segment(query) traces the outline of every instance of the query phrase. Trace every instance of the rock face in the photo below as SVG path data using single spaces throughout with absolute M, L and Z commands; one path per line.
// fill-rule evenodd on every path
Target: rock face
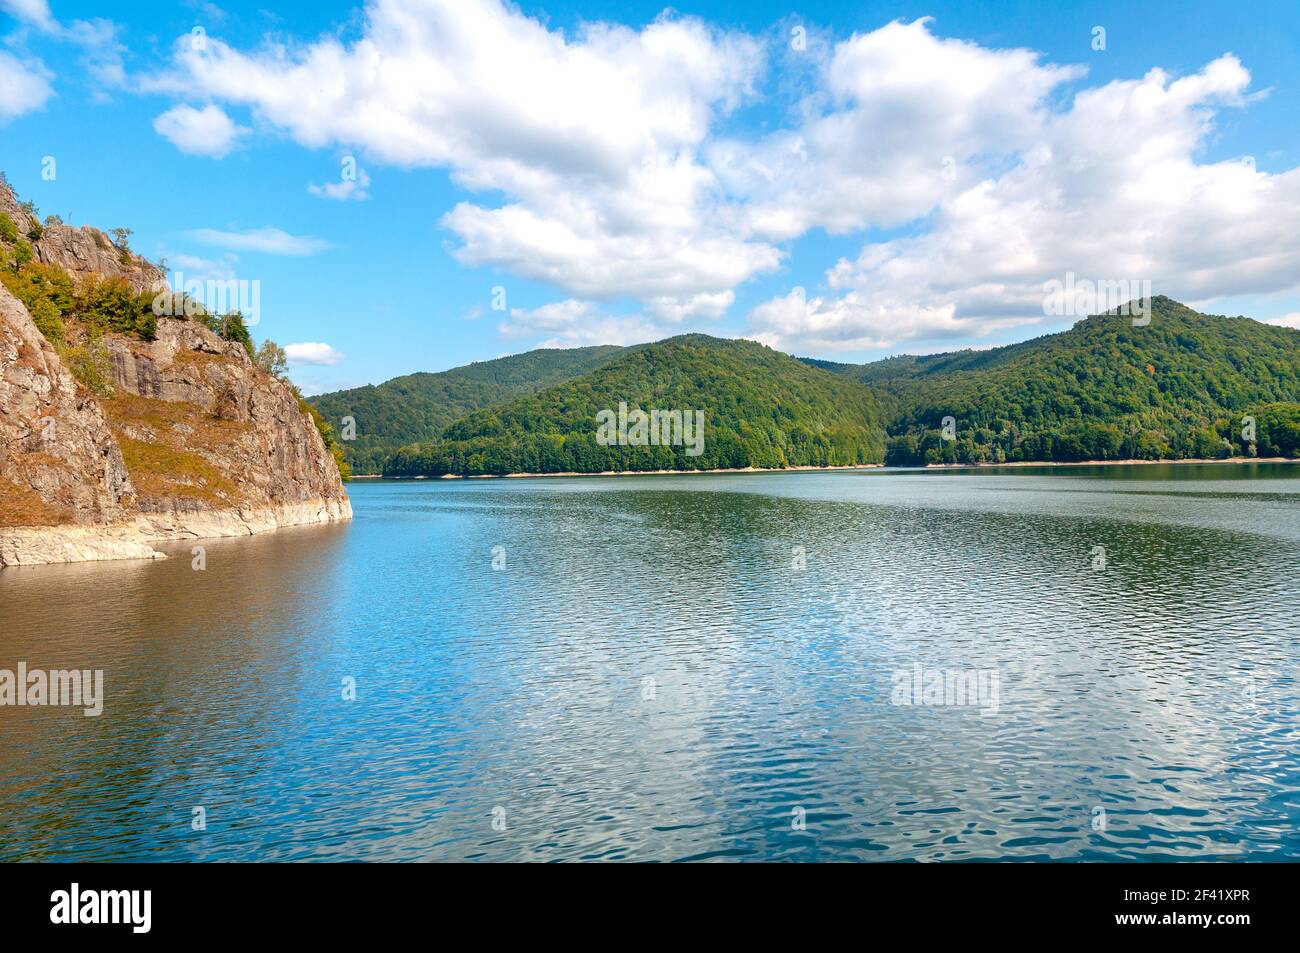
M 44 339 L 21 303 L 0 285 L 0 476 L 6 496 L 16 491 L 29 496 L 28 506 L 39 506 L 53 523 L 90 522 L 108 523 L 124 519 L 136 495 L 120 453 L 101 408 L 67 371 L 54 349 Z
M 105 276 L 123 276 L 137 291 L 166 289 L 167 284 L 165 274 L 150 262 L 132 253 L 119 250 L 104 232 L 89 226 L 50 225 L 43 227 L 41 237 L 32 243 L 37 260 L 43 263 L 59 265 L 78 281 L 92 275 Z
M 148 458 L 139 463 L 138 505 L 157 525 L 171 528 L 169 535 L 193 535 L 185 524 L 211 520 L 214 510 L 236 509 L 247 523 L 263 521 L 267 509 L 293 514 L 288 522 L 316 522 L 303 516 L 320 508 L 336 519 L 351 513 L 336 464 L 317 429 L 287 385 L 257 368 L 239 343 L 224 340 L 197 321 L 160 317 L 155 342 L 116 337 L 106 339 L 115 394 L 102 402 L 112 431 L 121 444 L 164 448 L 176 457 L 195 456 L 194 466 L 152 466 Z M 204 481 L 204 469 L 213 471 L 213 477 Z
M 21 235 L 26 236 L 35 228 L 40 228 L 40 237 L 31 242 L 36 259 L 43 263 L 60 265 L 78 282 L 92 275 L 106 277 L 123 276 L 137 291 L 162 290 L 166 287 L 166 277 L 163 271 L 142 257 L 116 247 L 105 232 L 90 226 L 75 226 L 59 224 L 40 226 L 38 220 L 27 213 L 10 188 L 0 181 L 0 211 L 13 221 Z
M 155 341 L 105 332 L 100 356 L 110 388 L 97 396 L 75 379 L 21 302 L 0 285 L 0 566 L 100 559 L 157 557 L 149 541 L 252 534 L 283 526 L 351 519 L 351 508 L 333 456 L 289 385 L 259 369 L 239 343 L 224 340 L 198 321 L 160 316 Z M 157 287 L 162 273 L 147 262 L 98 249 L 92 230 L 53 226 L 34 244 L 42 261 L 63 265 L 77 280 L 93 274 L 123 275 L 139 290 Z M 21 209 L 1 184 L 0 207 L 22 229 Z

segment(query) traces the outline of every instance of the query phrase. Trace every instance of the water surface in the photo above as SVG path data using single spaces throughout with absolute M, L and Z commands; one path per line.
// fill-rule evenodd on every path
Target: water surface
M 1296 859 L 1300 851 L 1300 690 L 1295 679 L 1300 625 L 1300 466 L 1259 465 L 825 472 L 353 484 L 354 523 L 206 542 L 206 571 L 192 570 L 190 544 L 169 545 L 170 560 L 0 570 L 0 668 L 102 668 L 108 700 L 98 719 L 64 708 L 0 708 L 0 860 L 643 860 Z M 895 672 L 996 673 L 997 705 L 897 705 Z

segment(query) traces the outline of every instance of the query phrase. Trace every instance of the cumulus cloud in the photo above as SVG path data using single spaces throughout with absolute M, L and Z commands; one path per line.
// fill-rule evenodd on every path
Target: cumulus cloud
M 468 5 L 450 0 L 383 0 L 368 7 L 361 38 L 349 44 L 330 37 L 305 45 L 280 44 L 243 52 L 212 36 L 202 51 L 179 39 L 172 72 L 149 82 L 152 89 L 249 106 L 262 121 L 284 130 L 305 147 L 356 145 L 377 161 L 405 167 L 444 166 L 467 191 L 502 193 L 502 205 L 463 201 L 441 223 L 458 237 L 455 253 L 465 264 L 499 266 L 587 299 L 633 295 L 687 301 L 698 295 L 721 295 L 751 276 L 778 266 L 782 252 L 727 225 L 726 195 L 698 153 L 715 119 L 749 98 L 763 61 L 759 41 L 688 18 L 662 18 L 639 30 L 596 22 L 568 37 L 495 0 Z
M 1029 50 L 990 50 L 959 40 L 938 38 L 930 32 L 928 18 L 909 23 L 895 22 L 835 45 L 820 69 L 816 92 L 803 103 L 803 120 L 796 128 L 777 132 L 756 143 L 723 139 L 710 147 L 710 161 L 732 194 L 745 200 L 743 215 L 750 229 L 772 239 L 794 238 L 817 226 L 837 235 L 868 226 L 887 227 L 927 214 L 961 180 L 976 178 L 1037 139 L 1049 116 L 1046 99 L 1055 88 L 1082 75 L 1082 69 L 1041 64 L 1039 55 Z
M 1296 312 L 1292 312 L 1269 321 L 1266 323 L 1296 329 L 1300 329 L 1300 311 Z
M 767 134 L 722 133 L 726 116 L 763 96 L 767 51 L 760 40 L 692 18 L 666 14 L 640 29 L 592 22 L 566 34 L 498 0 L 378 0 L 368 5 L 356 39 L 273 40 L 242 50 L 213 35 L 201 50 L 181 36 L 169 68 L 141 85 L 180 99 L 241 107 L 309 149 L 355 148 L 373 164 L 443 168 L 467 195 L 438 222 L 454 236 L 450 252 L 467 267 L 494 267 L 557 288 L 566 300 L 511 316 L 501 327 L 505 336 L 549 335 L 551 341 L 644 339 L 689 321 L 715 320 L 733 308 L 738 286 L 783 267 L 792 242 L 818 228 L 832 234 L 892 233 L 829 267 L 814 295 L 782 294 L 749 312 L 747 334 L 789 349 L 858 350 L 912 341 L 978 337 L 1000 328 L 1043 323 L 1043 283 L 1072 272 L 1082 279 L 1150 279 L 1156 291 L 1190 299 L 1290 291 L 1300 285 L 1300 236 L 1290 218 L 1300 202 L 1300 170 L 1264 173 L 1245 160 L 1204 162 L 1203 150 L 1220 112 L 1249 104 L 1250 74 L 1231 54 L 1181 78 L 1153 68 L 1145 75 L 1086 88 L 1086 70 L 1025 49 L 996 49 L 937 35 L 930 20 L 903 21 L 808 48 L 810 92 Z M 338 200 L 364 198 L 368 178 L 308 187 L 315 195 Z M 610 315 L 608 301 L 637 299 L 633 315 Z M 200 124 L 185 105 L 177 136 Z
M 53 94 L 48 78 L 48 71 L 38 62 L 25 63 L 4 51 L 0 51 L 0 123 L 6 122 L 24 114 L 42 108 Z
M 507 339 L 530 338 L 545 335 L 538 347 L 571 347 L 602 344 L 626 345 L 653 340 L 667 336 L 660 325 L 639 315 L 612 316 L 605 312 L 594 302 L 568 299 L 532 309 L 512 309 L 509 318 L 498 326 L 501 336 Z
M 734 291 L 726 291 L 714 294 L 704 293 L 684 298 L 665 296 L 651 298 L 646 301 L 646 309 L 648 313 L 660 319 L 676 323 L 689 318 L 714 319 L 723 317 L 735 301 Z
M 176 106 L 160 115 L 153 122 L 154 130 L 174 144 L 181 152 L 221 159 L 231 151 L 239 137 L 248 131 L 238 125 L 218 106 L 210 104 L 201 109 L 185 105 Z
M 289 364 L 295 366 L 307 365 L 326 366 L 337 365 L 344 359 L 345 355 L 327 343 L 317 342 L 288 343 L 284 348 Z
M 952 304 L 919 305 L 902 295 L 892 297 L 878 293 L 851 291 L 840 297 L 824 296 L 810 298 L 800 289 L 794 289 L 788 295 L 767 301 L 751 310 L 749 336 L 773 347 L 810 350 L 818 352 L 857 351 L 887 347 L 901 340 L 955 338 L 1033 322 L 1033 318 L 1013 318 L 990 319 L 986 316 L 960 316 Z
M 241 251 L 251 251 L 282 256 L 300 257 L 313 255 L 332 247 L 329 242 L 309 236 L 295 236 L 273 226 L 242 231 L 231 231 L 211 229 L 196 229 L 187 233 L 188 237 L 209 245 Z
M 750 332 L 783 345 L 851 350 L 912 340 L 987 332 L 1007 325 L 1043 323 L 1044 283 L 1074 273 L 1078 279 L 1151 281 L 1153 291 L 1187 299 L 1295 288 L 1300 270 L 1300 236 L 1293 227 L 1291 211 L 1300 206 L 1300 169 L 1270 175 L 1241 159 L 1199 164 L 1194 156 L 1212 130 L 1216 110 L 1245 104 L 1250 75 L 1236 58 L 1226 54 L 1192 75 L 1177 79 L 1156 68 L 1140 80 L 1117 81 L 1078 93 L 1068 108 L 1047 116 L 1007 170 L 952 191 L 930 213 L 929 228 L 914 235 L 866 245 L 856 259 L 839 261 L 826 273 L 827 285 L 840 296 L 800 302 L 774 298 L 750 314 Z

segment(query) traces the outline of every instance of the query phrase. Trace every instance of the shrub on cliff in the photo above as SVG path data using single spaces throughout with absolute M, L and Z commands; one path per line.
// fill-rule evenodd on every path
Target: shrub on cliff
M 259 368 L 277 378 L 283 378 L 287 372 L 287 356 L 285 350 L 275 342 L 268 338 L 257 349 L 254 359 Z
M 63 340 L 64 332 L 63 318 L 72 312 L 74 303 L 74 285 L 68 273 L 57 266 L 30 262 L 20 269 L 0 271 L 0 280 L 9 291 L 24 304 L 42 334 L 53 344 Z
M 21 208 L 27 213 L 30 222 L 30 226 L 27 231 L 27 237 L 32 241 L 36 241 L 40 239 L 43 233 L 43 229 L 40 221 L 39 212 L 33 201 L 26 201 L 21 203 Z
M 102 338 L 102 333 L 98 328 L 91 326 L 84 342 L 78 346 L 60 347 L 60 356 L 72 375 L 97 397 L 106 398 L 113 397 L 114 391 L 111 382 L 111 360 L 109 352 Z
M 150 342 L 156 338 L 157 320 L 152 309 L 153 296 L 146 292 L 136 292 L 122 276 L 102 277 L 96 276 L 87 280 L 75 297 L 74 308 L 79 318 L 98 329 L 133 335 Z
M 225 315 L 216 315 L 204 313 L 202 319 L 208 328 L 225 340 L 236 341 L 243 345 L 250 358 L 256 360 L 256 352 L 249 332 L 242 313 L 238 311 L 233 311 Z
M 6 214 L 0 212 L 0 240 L 8 244 L 12 244 L 18 239 L 18 231 L 16 226 L 10 217 Z

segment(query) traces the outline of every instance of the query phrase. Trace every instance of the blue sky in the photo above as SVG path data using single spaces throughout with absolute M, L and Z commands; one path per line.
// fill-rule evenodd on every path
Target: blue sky
M 1300 324 L 1300 6 L 1293 3 L 801 3 L 680 3 L 668 13 L 658 3 L 475 3 L 472 15 L 445 0 L 389 0 L 372 6 L 328 1 L 272 16 L 257 3 L 104 4 L 0 0 L 0 165 L 21 196 L 73 223 L 134 229 L 133 247 L 190 277 L 231 276 L 261 282 L 261 316 L 254 335 L 296 345 L 293 377 L 313 393 L 555 344 L 626 343 L 694 330 L 755 337 L 791 352 L 845 361 L 1008 342 L 1061 329 L 1075 319 L 1043 316 L 1042 283 L 1070 272 L 1099 280 L 1132 279 L 1213 311 Z M 342 181 L 346 156 L 354 158 L 360 181 Z

